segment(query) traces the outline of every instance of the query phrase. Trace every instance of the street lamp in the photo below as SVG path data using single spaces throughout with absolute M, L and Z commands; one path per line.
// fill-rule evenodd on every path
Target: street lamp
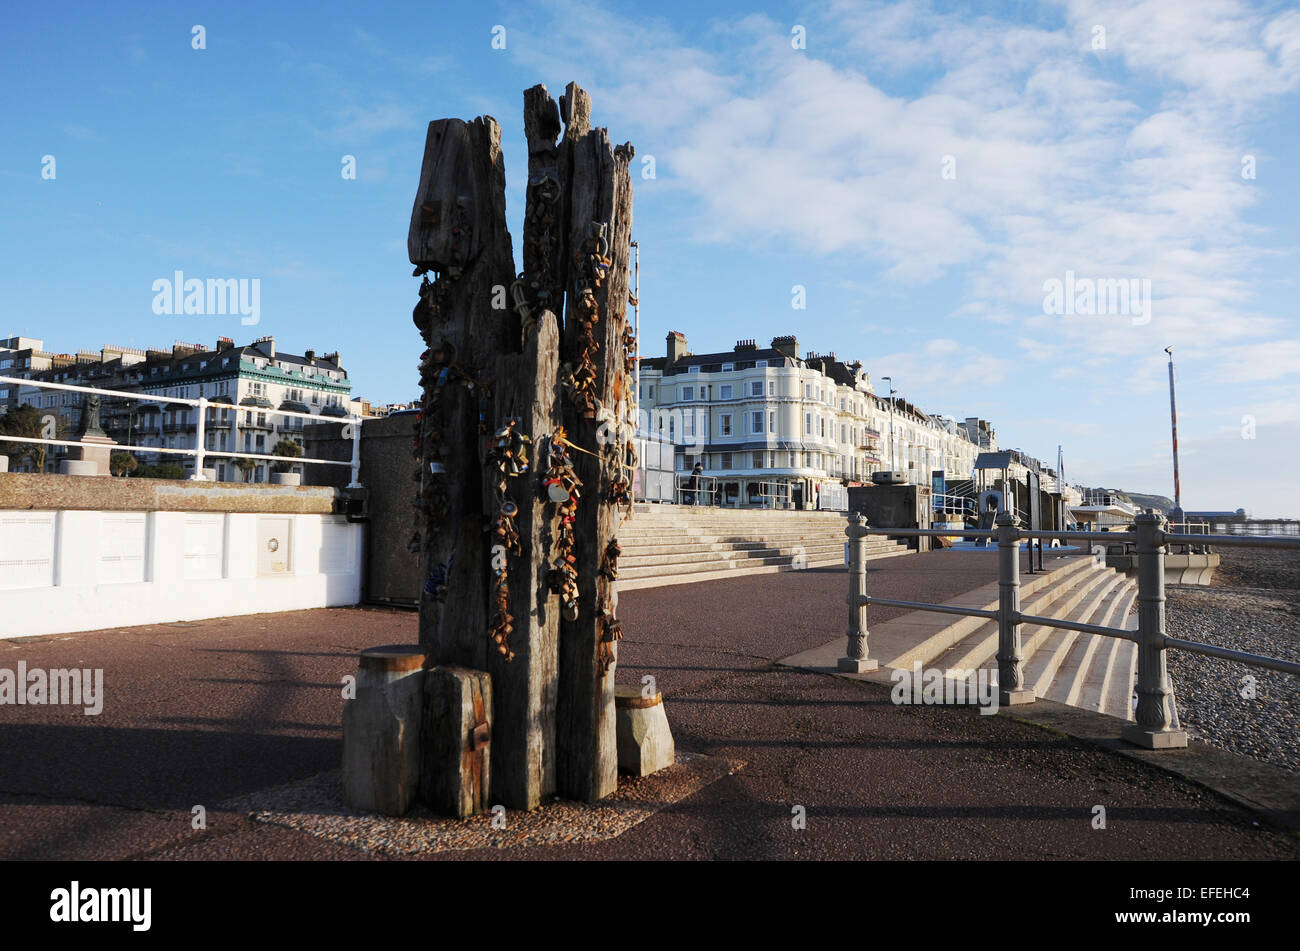
M 892 385 L 892 376 L 882 376 L 881 379 L 889 382 L 890 418 L 889 430 L 890 442 L 890 472 L 895 471 L 896 467 L 895 452 L 894 407 L 894 394 L 897 392 Z

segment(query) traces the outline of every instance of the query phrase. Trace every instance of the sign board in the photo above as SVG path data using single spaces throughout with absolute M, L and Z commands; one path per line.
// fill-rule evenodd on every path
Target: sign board
M 146 567 L 147 531 L 148 517 L 146 513 L 106 513 L 101 516 L 100 529 L 100 551 L 97 569 L 96 584 L 137 583 L 146 581 Z
M 273 576 L 289 574 L 292 569 L 292 519 L 285 517 L 260 517 L 257 524 L 257 575 L 262 576 Z
M 1029 500 L 1029 521 L 1031 530 L 1039 530 L 1043 529 L 1041 505 L 1040 484 L 1040 475 L 1030 470 L 1027 474 L 1027 485 Z
M 195 513 L 185 515 L 183 546 L 184 550 L 183 578 L 187 580 L 208 580 L 221 579 L 224 544 L 224 516 L 219 514 Z
M 55 512 L 28 513 L 16 512 L 0 513 L 0 590 L 53 586 L 54 580 Z

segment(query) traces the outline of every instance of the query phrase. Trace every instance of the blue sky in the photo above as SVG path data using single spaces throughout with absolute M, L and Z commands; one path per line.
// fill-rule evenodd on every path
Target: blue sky
M 1300 227 L 1300 11 L 1283 2 L 1116 2 L 715 4 L 446 3 L 188 4 L 8 5 L 0 23 L 0 78 L 7 93 L 0 164 L 0 335 L 32 334 L 57 351 L 273 335 L 285 351 L 340 349 L 358 394 L 380 402 L 412 398 L 420 343 L 409 316 L 417 288 L 404 244 L 428 120 L 491 114 L 504 126 L 510 223 L 517 236 L 523 203 L 522 89 L 542 81 L 557 95 L 573 79 L 592 91 L 596 123 L 634 144 L 635 235 L 641 246 L 642 353 L 660 356 L 667 330 L 684 331 L 694 352 L 729 349 L 737 338 L 796 333 L 801 347 L 864 361 L 874 378 L 892 374 L 903 395 L 932 412 L 992 419 L 1002 443 L 1052 462 L 1062 442 L 1071 480 L 1172 495 L 1164 346 L 1177 354 L 1183 495 L 1187 508 L 1248 508 L 1258 515 L 1300 515 L 1292 490 L 1300 464 L 1300 326 L 1296 277 Z M 237 317 L 154 315 L 152 283 L 179 270 L 191 277 L 260 279 L 261 324 L 246 328 Z M 1150 320 L 1139 314 L 1045 314 L 1045 281 L 1083 279 L 1151 281 Z M 356 180 L 340 176 L 343 155 L 356 156 Z M 793 286 L 806 287 L 806 310 L 791 308 Z M 192 49 L 192 26 L 205 27 L 207 49 Z M 41 178 L 44 155 L 56 160 L 54 179 Z M 505 50 L 491 47 L 496 25 L 505 28 Z M 641 177 L 644 157 L 654 156 L 655 178 Z

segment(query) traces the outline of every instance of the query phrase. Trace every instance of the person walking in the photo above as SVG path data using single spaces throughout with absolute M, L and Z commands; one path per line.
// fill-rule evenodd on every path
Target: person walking
M 693 469 L 688 483 L 692 496 L 692 504 L 697 505 L 703 504 L 701 499 L 702 491 L 702 475 L 703 471 L 702 464 L 697 462 Z

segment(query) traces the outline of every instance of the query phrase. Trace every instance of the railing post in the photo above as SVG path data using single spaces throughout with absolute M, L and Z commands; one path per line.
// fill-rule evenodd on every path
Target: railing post
M 1149 512 L 1137 515 L 1135 522 L 1138 569 L 1138 673 L 1136 722 L 1125 725 L 1122 734 L 1125 741 L 1151 749 L 1178 748 L 1188 746 L 1188 734 L 1173 726 L 1172 693 L 1168 678 L 1165 651 L 1164 543 L 1165 527 L 1163 516 Z
M 359 417 L 350 417 L 350 423 L 352 430 L 351 482 L 346 488 L 353 489 L 358 489 L 363 487 L 359 480 L 361 437 L 362 424 Z
M 866 573 L 865 562 L 867 529 L 865 520 L 861 513 L 853 512 L 848 517 L 849 524 L 844 531 L 849 539 L 849 591 L 846 600 L 848 607 L 848 625 L 846 655 L 838 660 L 837 668 L 841 671 L 863 673 L 875 670 L 879 667 L 878 661 L 868 658 L 866 607 L 863 599 L 866 595 Z
M 1004 706 L 1034 702 L 1036 698 L 1034 691 L 1024 686 L 1023 661 L 1020 632 L 1019 553 L 1020 537 L 1015 525 L 1015 517 L 1005 509 L 996 517 L 999 569 L 999 602 L 998 617 L 999 635 L 997 657 L 999 673 L 999 704 Z
M 196 438 L 195 469 L 191 479 L 197 481 L 207 481 L 203 472 L 205 465 L 206 413 L 208 405 L 206 397 L 200 396 L 198 402 L 196 428 Z

